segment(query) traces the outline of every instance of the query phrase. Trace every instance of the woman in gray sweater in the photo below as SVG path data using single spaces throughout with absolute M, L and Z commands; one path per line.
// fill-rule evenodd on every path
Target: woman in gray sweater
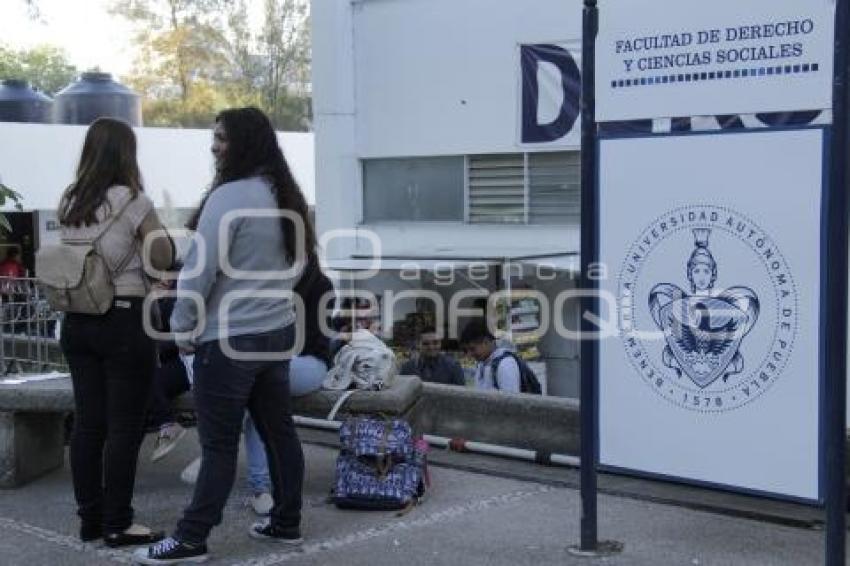
M 292 416 L 288 377 L 289 360 L 295 341 L 295 303 L 292 292 L 308 253 L 315 251 L 315 236 L 307 216 L 307 204 L 289 169 L 268 118 L 256 107 L 226 110 L 217 117 L 212 149 L 218 171 L 212 187 L 189 226 L 195 235 L 178 282 L 178 295 L 170 325 L 183 352 L 194 352 L 194 392 L 202 459 L 193 498 L 172 536 L 137 553 L 137 561 L 146 564 L 167 564 L 202 561 L 207 557 L 206 540 L 212 528 L 222 521 L 222 513 L 235 479 L 239 439 L 245 410 L 249 411 L 266 448 L 274 502 L 268 522 L 255 524 L 250 531 L 252 537 L 296 545 L 301 543 L 300 522 L 304 459 Z

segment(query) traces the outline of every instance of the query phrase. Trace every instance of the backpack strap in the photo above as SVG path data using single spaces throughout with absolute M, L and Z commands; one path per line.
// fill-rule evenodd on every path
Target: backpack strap
M 137 240 L 134 239 L 133 245 L 129 251 L 125 256 L 119 263 L 115 270 L 112 271 L 112 276 L 117 275 L 123 272 L 125 268 L 129 263 L 137 250 Z M 145 287 L 146 293 L 150 290 L 149 287 L 150 287 L 146 277 L 145 277 L 143 273 L 142 279 Z
M 382 456 L 377 460 L 376 465 L 379 479 L 383 481 L 386 477 L 393 465 L 392 458 L 387 453 L 388 441 L 392 426 L 392 421 L 386 420 L 384 424 L 384 428 L 378 451 Z
M 106 227 L 98 236 L 94 238 L 91 242 L 93 246 L 99 242 L 104 236 L 120 218 L 124 213 L 131 203 L 136 200 L 131 197 L 122 205 L 117 214 L 113 215 Z
M 515 358 L 515 355 L 509 351 L 505 351 L 503 354 L 491 361 L 490 368 L 491 366 L 491 376 L 493 381 L 494 387 L 497 391 L 501 389 L 498 383 L 497 371 L 499 365 L 505 358 L 510 357 Z
M 95 238 L 69 238 L 63 237 L 61 241 L 71 244 L 85 243 L 93 246 L 98 243 L 124 213 L 134 199 L 130 198 L 127 202 L 122 205 L 117 214 L 113 215 L 103 230 Z
M 62 238 L 63 243 L 70 245 L 89 244 L 94 250 L 99 242 L 120 218 L 134 200 L 131 196 L 121 207 L 118 211 L 109 221 L 104 229 L 95 238 Z M 133 245 L 129 251 L 122 259 L 114 270 L 111 270 L 111 274 L 114 275 L 121 273 L 132 258 L 136 251 L 136 238 L 134 237 Z
M 334 420 L 337 414 L 342 407 L 346 401 L 358 391 L 357 389 L 351 389 L 344 392 L 339 398 L 336 402 L 327 416 L 326 420 L 330 421 Z
M 117 214 L 113 216 L 106 228 L 92 241 L 92 246 L 94 247 L 112 227 L 123 214 L 132 202 L 134 199 L 130 198 L 119 210 Z M 128 252 L 112 272 L 113 276 L 122 273 L 133 257 L 137 250 L 137 243 L 138 239 L 134 234 L 133 244 Z M 144 283 L 147 291 L 147 283 L 143 275 L 143 279 Z

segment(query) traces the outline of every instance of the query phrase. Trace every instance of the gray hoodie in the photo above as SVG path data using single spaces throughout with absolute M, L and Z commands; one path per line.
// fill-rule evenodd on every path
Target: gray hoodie
M 295 321 L 293 301 L 287 298 L 256 295 L 291 291 L 299 276 L 271 276 L 263 278 L 255 276 L 259 272 L 281 272 L 291 267 L 286 258 L 280 217 L 250 217 L 250 209 L 278 211 L 278 206 L 268 182 L 259 176 L 223 184 L 212 192 L 205 205 L 178 281 L 178 297 L 171 319 L 171 329 L 175 333 L 193 331 L 202 317 L 189 294 L 203 300 L 206 321 L 200 333 L 195 332 L 192 342 L 196 344 L 230 336 L 256 334 L 283 328 Z M 233 269 L 226 269 L 225 257 Z M 240 270 L 247 273 L 237 274 L 233 270 Z

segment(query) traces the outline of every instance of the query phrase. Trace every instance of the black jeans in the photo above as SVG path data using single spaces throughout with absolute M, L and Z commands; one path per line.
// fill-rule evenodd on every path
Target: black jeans
M 173 356 L 161 361 L 159 367 L 155 368 L 149 409 L 147 419 L 146 429 L 150 431 L 155 430 L 165 424 L 174 423 L 176 418 L 172 404 L 174 400 L 182 394 L 190 390 L 191 386 L 187 374 L 185 366 L 179 356 Z
M 289 361 L 243 361 L 226 356 L 218 340 L 200 344 L 195 354 L 193 391 L 196 410 L 198 432 L 202 449 L 201 465 L 192 501 L 177 527 L 174 538 L 191 543 L 204 543 L 214 525 L 220 524 L 224 508 L 235 481 L 239 441 L 245 409 L 248 409 L 266 448 L 274 502 L 270 515 L 272 524 L 283 527 L 291 527 L 300 525 L 304 466 L 303 454 L 293 419 L 288 377 Z M 233 337 L 228 339 L 231 348 L 237 352 L 280 353 L 292 348 L 295 332 L 291 326 L 285 329 L 264 334 Z
M 70 447 L 70 461 L 78 513 L 84 524 L 102 525 L 105 533 L 121 532 L 133 522 L 132 500 L 139 448 L 143 437 L 146 403 L 150 391 L 155 361 L 154 344 L 142 327 L 142 298 L 116 298 L 115 305 L 106 314 L 98 316 L 69 313 L 64 319 L 61 335 L 61 346 L 70 368 L 75 400 L 75 415 Z

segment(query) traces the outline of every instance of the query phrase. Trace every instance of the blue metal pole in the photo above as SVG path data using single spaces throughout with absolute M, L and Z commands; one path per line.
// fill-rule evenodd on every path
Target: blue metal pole
M 834 63 L 832 144 L 830 158 L 830 180 L 826 205 L 828 219 L 825 257 L 829 260 L 827 268 L 827 330 L 825 340 L 827 439 L 826 459 L 827 475 L 826 510 L 827 526 L 825 548 L 827 566 L 843 566 L 845 562 L 846 531 L 845 504 L 846 413 L 847 363 L 846 356 L 848 293 L 848 214 L 850 207 L 848 200 L 848 167 L 850 163 L 848 148 L 848 82 L 850 75 L 848 64 L 848 42 L 850 38 L 850 0 L 838 0 L 836 4 L 836 17 Z
M 595 116 L 595 43 L 598 30 L 598 19 L 597 0 L 585 0 L 583 18 L 582 79 L 581 113 L 582 119 L 581 146 L 581 181 L 582 185 L 581 212 L 581 287 L 587 292 L 582 300 L 581 313 L 597 313 L 597 300 L 590 296 L 597 288 L 596 282 L 590 278 L 591 268 L 598 260 L 598 211 L 596 147 L 597 135 Z M 598 544 L 597 521 L 597 481 L 596 466 L 598 453 L 597 440 L 597 366 L 598 344 L 586 336 L 595 330 L 585 316 L 581 317 L 581 387 L 580 391 L 581 445 L 580 483 L 581 487 L 581 531 L 580 550 L 585 551 L 596 551 Z

